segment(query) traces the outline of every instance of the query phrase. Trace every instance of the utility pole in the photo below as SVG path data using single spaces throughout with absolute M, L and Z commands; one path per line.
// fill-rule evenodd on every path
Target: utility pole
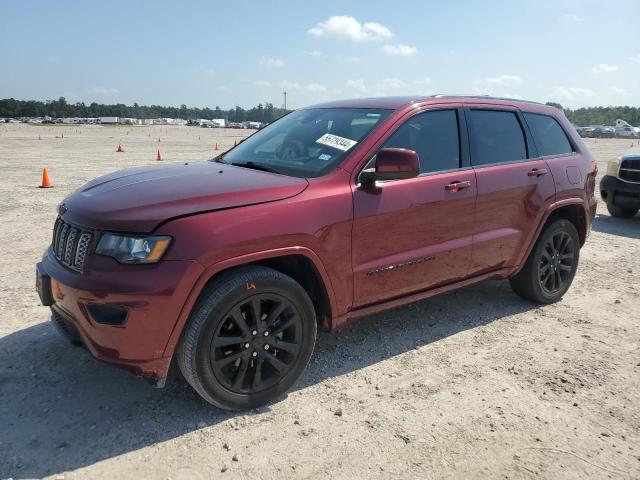
M 286 100 L 287 92 L 285 91 L 283 92 L 284 98 L 284 107 L 285 111 L 287 109 L 287 105 Z

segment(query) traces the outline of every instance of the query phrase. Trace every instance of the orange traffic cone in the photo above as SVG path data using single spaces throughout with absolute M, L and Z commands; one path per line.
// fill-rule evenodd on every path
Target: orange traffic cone
M 53 186 L 48 174 L 48 173 L 46 166 L 43 170 L 42 175 L 42 180 L 41 184 L 38 188 L 49 188 L 53 187 Z
M 157 161 L 161 161 L 162 160 L 160 151 L 158 148 L 157 153 Z
M 215 145 L 215 146 L 214 150 L 217 151 L 219 150 L 219 146 L 217 142 Z
M 234 140 L 234 147 L 237 146 L 237 140 Z
M 118 148 L 117 146 L 116 152 L 124 152 L 124 150 L 119 142 Z
M 158 143 L 162 142 L 161 141 L 160 137 L 158 137 Z

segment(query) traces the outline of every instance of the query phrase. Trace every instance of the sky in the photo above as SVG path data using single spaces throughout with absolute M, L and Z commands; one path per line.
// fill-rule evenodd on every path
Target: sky
M 267 101 L 281 107 L 285 90 L 289 109 L 329 100 L 386 95 L 486 94 L 540 101 L 554 101 L 569 107 L 619 105 L 640 106 L 640 0 L 618 0 L 611 2 L 582 0 L 494 1 L 375 1 L 182 1 L 64 1 L 0 0 L 0 98 L 47 100 L 65 96 L 68 102 L 179 105 L 194 107 L 251 107 Z

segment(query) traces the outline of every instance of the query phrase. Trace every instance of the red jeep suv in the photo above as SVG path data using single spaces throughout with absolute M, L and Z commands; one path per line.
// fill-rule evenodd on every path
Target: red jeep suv
M 37 267 L 37 287 L 43 304 L 51 307 L 53 323 L 74 342 L 83 343 L 96 358 L 130 370 L 162 387 L 172 358 L 189 384 L 207 401 L 222 408 L 239 409 L 258 406 L 284 393 L 303 372 L 313 351 L 318 326 L 326 330 L 336 330 L 356 318 L 489 279 L 509 279 L 516 293 L 537 303 L 557 302 L 571 285 L 595 211 L 595 161 L 561 110 L 535 103 L 491 97 L 437 96 L 362 99 L 322 104 L 292 112 L 211 161 L 129 169 L 95 179 L 73 193 L 60 205 L 51 245 Z

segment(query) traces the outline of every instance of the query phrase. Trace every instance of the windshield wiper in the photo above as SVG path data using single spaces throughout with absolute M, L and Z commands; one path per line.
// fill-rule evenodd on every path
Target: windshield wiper
M 262 164 L 258 164 L 251 161 L 245 162 L 233 162 L 229 164 L 231 165 L 241 167 L 250 168 L 256 170 L 264 171 L 266 172 L 279 174 L 281 173 L 277 170 Z

